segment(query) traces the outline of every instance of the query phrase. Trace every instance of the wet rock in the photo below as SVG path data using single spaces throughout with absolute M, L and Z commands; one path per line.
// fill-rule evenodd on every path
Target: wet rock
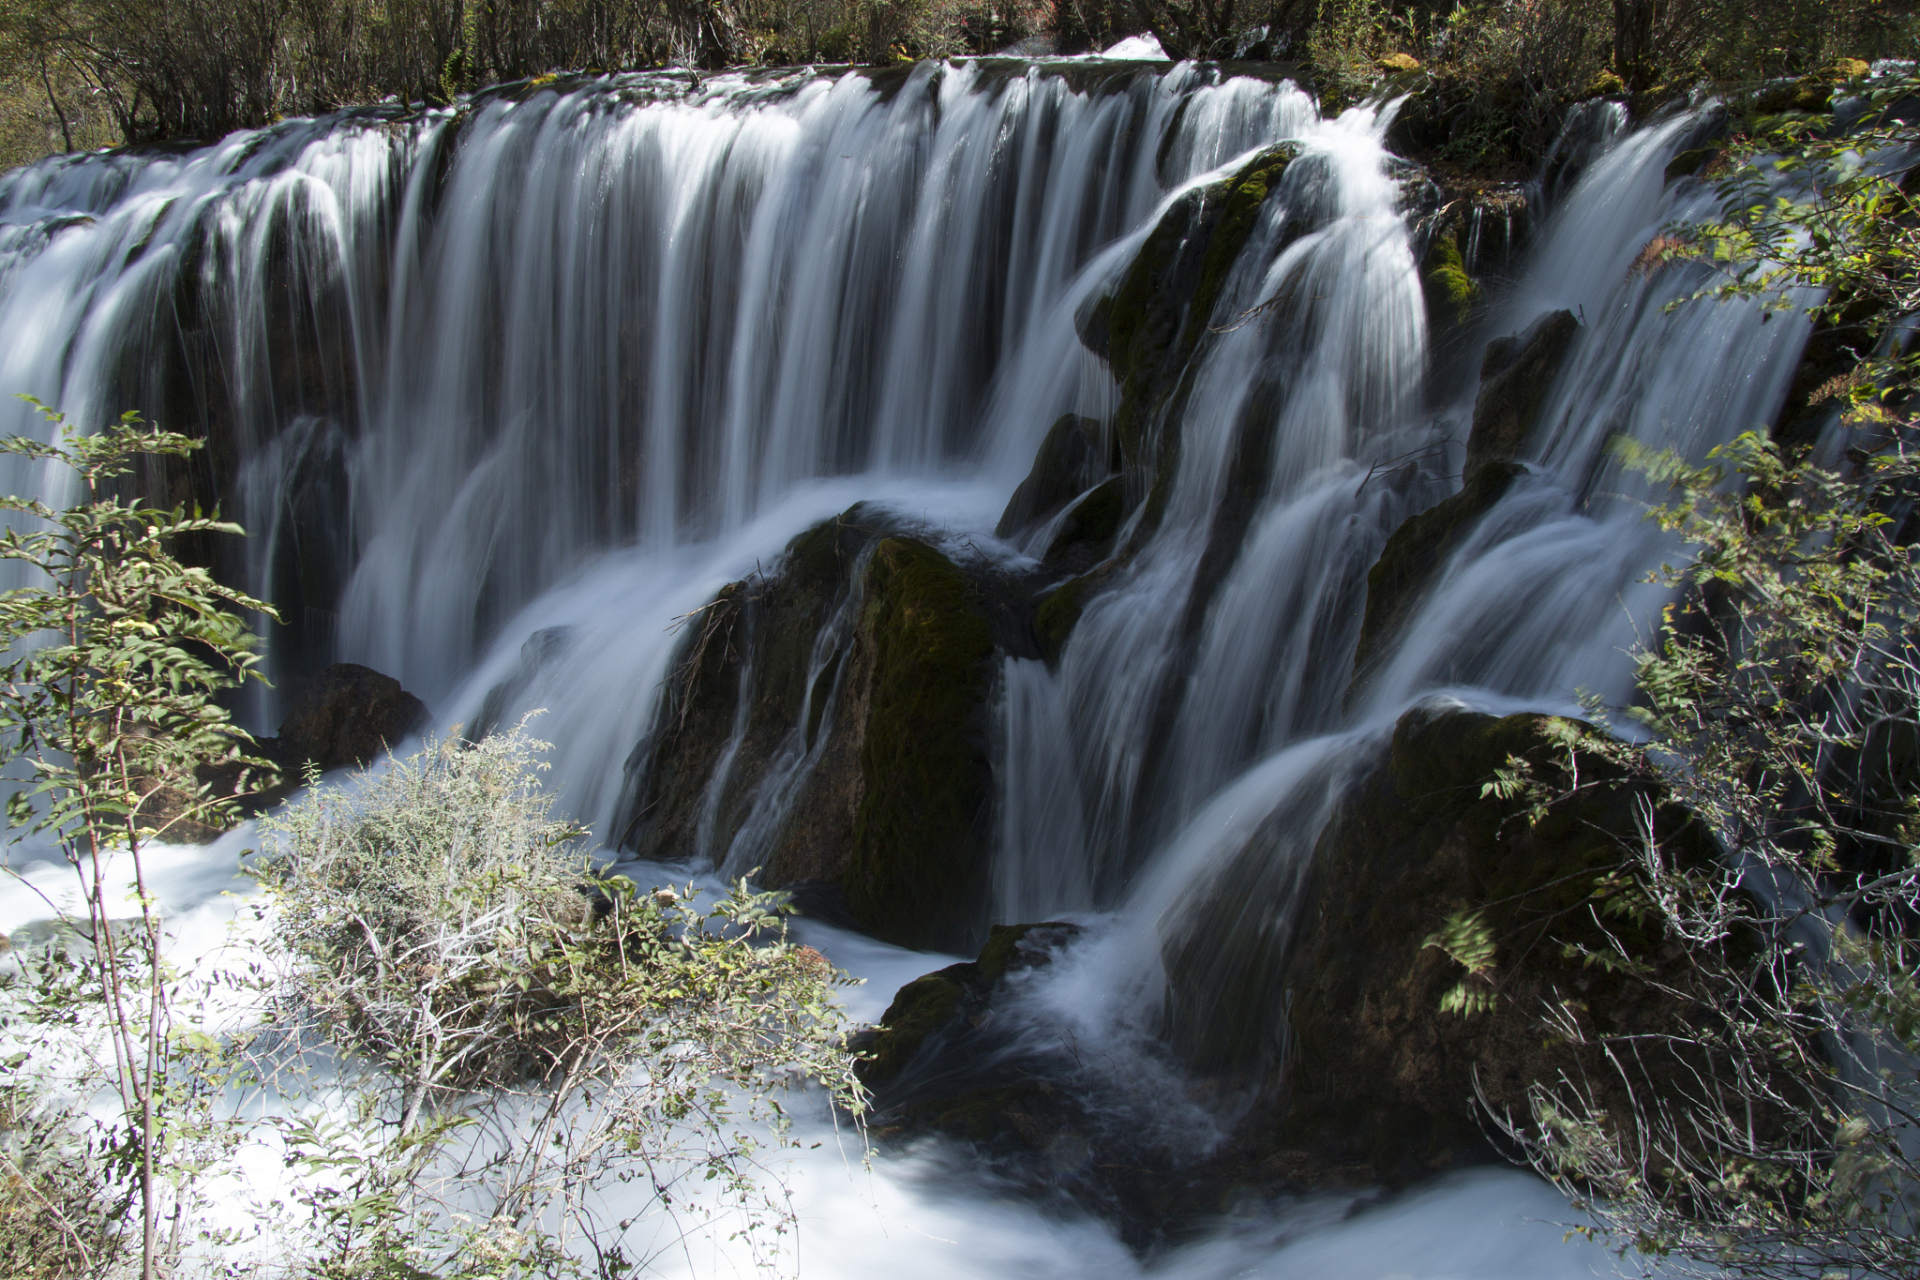
M 1179 450 L 1178 434 L 1165 425 L 1179 418 L 1169 407 L 1181 392 L 1189 362 L 1205 336 L 1232 264 L 1252 233 L 1263 205 L 1299 152 L 1290 145 L 1265 150 L 1228 179 L 1188 191 L 1163 214 L 1114 292 L 1094 299 L 1076 320 L 1084 345 L 1107 362 L 1122 390 L 1112 427 L 1130 493 L 1147 493 L 1148 511 L 1141 533 L 1151 532 L 1165 503 L 1165 483 Z
M 277 737 L 261 738 L 244 752 L 269 762 L 266 767 L 229 763 L 198 768 L 195 782 L 216 797 L 238 797 L 237 816 L 257 813 L 283 800 L 301 781 L 309 766 L 325 770 L 365 766 L 428 723 L 428 709 L 393 678 L 359 665 L 341 663 L 324 668 L 298 692 Z M 227 829 L 187 817 L 199 802 L 183 787 L 162 787 L 141 806 L 140 817 L 170 843 L 208 843 Z
M 997 525 L 995 535 L 1007 539 L 1046 522 L 1115 469 L 1110 461 L 1099 422 L 1069 413 L 1056 421 L 1042 442 L 1028 476 L 1015 491 Z
M 1522 801 L 1486 796 L 1481 789 L 1512 756 L 1529 760 L 1543 777 L 1563 779 L 1564 755 L 1549 717 L 1521 715 L 1497 718 L 1454 707 L 1416 709 L 1402 718 L 1382 759 L 1346 797 L 1316 842 L 1310 891 L 1282 984 L 1290 1064 L 1275 1082 L 1277 1104 L 1241 1134 L 1256 1150 L 1314 1152 L 1328 1167 L 1362 1163 L 1384 1179 L 1400 1182 L 1495 1155 L 1483 1131 L 1477 1095 L 1493 1110 L 1525 1114 L 1527 1087 L 1564 1071 L 1596 1081 L 1607 1099 L 1613 1074 L 1596 1050 L 1547 1033 L 1543 1019 L 1551 1012 L 1590 1032 L 1649 1035 L 1643 1083 L 1653 1088 L 1680 1078 L 1687 1064 L 1660 1049 L 1657 1037 L 1687 1034 L 1688 1006 L 1663 991 L 1663 984 L 1684 985 L 1692 962 L 1643 917 L 1607 915 L 1607 927 L 1641 970 L 1587 964 L 1578 949 L 1612 946 L 1595 923 L 1609 878 L 1625 868 L 1637 839 L 1637 807 L 1645 804 L 1673 856 L 1705 860 L 1715 856 L 1711 840 L 1685 813 L 1591 756 L 1580 759 L 1584 788 L 1529 823 Z M 1477 911 L 1490 947 L 1483 975 L 1475 979 L 1434 940 L 1462 910 Z M 1484 1005 L 1446 1012 L 1442 1000 L 1466 979 Z
M 1472 476 L 1488 462 L 1517 458 L 1525 449 L 1558 370 L 1581 326 L 1572 313 L 1561 309 L 1541 317 L 1521 333 L 1496 340 L 1488 346 L 1482 362 L 1481 384 L 1467 446 L 1465 474 Z
M 392 678 L 358 664 L 336 663 L 321 670 L 298 692 L 275 740 L 263 744 L 274 756 L 298 769 L 310 763 L 324 770 L 367 765 L 425 725 L 428 719 L 427 707 Z
M 876 1088 L 894 1081 L 931 1042 L 935 1046 L 979 1020 L 1008 974 L 1051 964 L 1054 951 L 1081 933 L 1080 927 L 1064 921 L 993 926 L 978 958 L 919 977 L 900 989 L 879 1023 L 861 1042 L 864 1054 L 858 1069 L 864 1083 Z
M 1017 604 L 1030 587 L 998 579 L 988 565 L 965 569 L 884 513 L 857 506 L 795 539 L 774 570 L 726 588 L 690 620 L 654 729 L 632 758 L 622 843 L 648 857 L 719 861 L 731 856 L 750 858 L 767 886 L 830 885 L 858 927 L 902 945 L 947 948 L 977 943 L 983 914 L 990 820 L 989 698 L 995 652 L 1033 655 L 1029 621 Z
M 893 537 L 876 546 L 864 580 L 865 598 L 851 662 L 866 714 L 843 716 L 836 728 L 858 734 L 862 794 L 854 816 L 852 845 L 842 880 L 853 912 L 876 936 L 905 945 L 936 944 L 967 936 L 983 892 L 990 845 L 991 768 L 986 751 L 988 668 L 994 642 L 975 587 L 950 561 L 922 542 Z
M 1425 511 L 1409 518 L 1393 533 L 1367 576 L 1367 603 L 1354 658 L 1354 679 L 1360 682 L 1425 599 L 1436 577 L 1482 516 L 1504 496 L 1523 469 L 1516 463 L 1495 461 L 1475 470 L 1462 490 Z
M 1116 476 L 1095 487 L 1069 509 L 1041 558 L 1048 567 L 1073 572 L 1083 572 L 1104 559 L 1112 549 L 1113 541 L 1126 516 L 1122 482 Z

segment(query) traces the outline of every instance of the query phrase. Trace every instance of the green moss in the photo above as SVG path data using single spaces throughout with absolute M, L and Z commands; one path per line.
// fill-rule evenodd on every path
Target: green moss
M 972 964 L 957 964 L 913 980 L 900 989 L 883 1016 L 880 1030 L 862 1058 L 859 1068 L 861 1077 L 870 1087 L 894 1079 L 931 1035 L 949 1025 L 961 1015 L 968 992 Z
M 1043 655 L 1049 663 L 1057 663 L 1066 642 L 1080 618 L 1090 588 L 1094 582 L 1094 574 L 1087 574 L 1069 581 L 1044 598 L 1035 613 L 1035 629 Z
M 1442 330 L 1466 324 L 1481 296 L 1481 286 L 1469 273 L 1457 236 L 1442 233 L 1436 237 L 1428 252 L 1422 276 L 1429 315 L 1435 330 Z
M 864 790 L 854 820 L 853 846 L 843 884 L 856 918 L 880 938 L 912 944 L 965 935 L 984 872 L 990 769 L 984 749 L 984 710 L 994 642 L 976 590 L 951 562 L 927 545 L 908 538 L 889 538 L 876 545 L 865 576 L 861 632 L 872 649 L 871 695 L 860 759 Z

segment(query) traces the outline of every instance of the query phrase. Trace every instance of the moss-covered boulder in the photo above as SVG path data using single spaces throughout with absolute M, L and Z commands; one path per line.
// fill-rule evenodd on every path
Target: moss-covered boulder
M 1099 422 L 1069 413 L 1055 422 L 1043 440 L 1027 478 L 1017 487 L 995 529 L 996 537 L 1011 538 L 1051 519 L 1076 498 L 1116 470 Z
M 1257 226 L 1262 208 L 1299 151 L 1291 144 L 1265 150 L 1229 178 L 1187 191 L 1164 212 L 1113 292 L 1093 300 L 1077 320 L 1084 345 L 1106 361 L 1122 389 L 1112 428 L 1132 493 L 1149 493 L 1146 530 L 1154 526 L 1165 489 L 1154 482 L 1171 471 L 1180 443 L 1166 424 L 1178 418 L 1167 410 L 1178 395 L 1193 356 L 1204 339 L 1231 268 Z
M 1504 496 L 1523 469 L 1511 462 L 1490 462 L 1472 473 L 1462 490 L 1432 507 L 1407 519 L 1391 536 L 1367 576 L 1367 603 L 1353 663 L 1355 680 L 1362 680 L 1427 596 L 1440 571 L 1483 516 Z
M 977 958 L 917 978 L 899 990 L 876 1028 L 860 1038 L 859 1074 L 868 1087 L 879 1088 L 896 1080 L 930 1042 L 936 1047 L 979 1021 L 1009 973 L 1046 966 L 1056 950 L 1081 932 L 1078 926 L 1063 921 L 993 926 Z
M 982 928 L 992 791 L 987 739 L 995 652 L 1033 656 L 1028 623 L 1016 601 L 988 599 L 1002 585 L 987 571 L 968 572 L 882 511 L 857 507 L 797 537 L 772 571 L 729 586 L 690 618 L 653 730 L 634 754 L 621 828 L 623 844 L 650 858 L 756 862 L 768 887 L 828 887 L 859 927 L 901 945 L 948 948 L 974 945 Z
M 1524 801 L 1488 795 L 1484 787 L 1513 756 L 1529 761 L 1540 777 L 1566 783 L 1564 739 L 1548 716 L 1495 717 L 1456 708 L 1417 709 L 1401 719 L 1382 758 L 1347 794 L 1316 842 L 1308 896 L 1282 980 L 1285 996 L 1265 1016 L 1285 1019 L 1290 1050 L 1273 1110 L 1255 1120 L 1243 1140 L 1262 1152 L 1305 1152 L 1322 1167 L 1367 1166 L 1377 1178 L 1398 1182 L 1492 1155 L 1476 1097 L 1495 1110 L 1525 1114 L 1528 1086 L 1564 1072 L 1595 1083 L 1603 1100 L 1625 1101 L 1612 1070 L 1594 1046 L 1546 1030 L 1549 1015 L 1582 1035 L 1639 1033 L 1649 1037 L 1640 1079 L 1656 1088 L 1687 1068 L 1658 1037 L 1687 1037 L 1689 1006 L 1666 992 L 1689 981 L 1690 958 L 1663 938 L 1650 916 L 1610 910 L 1646 812 L 1672 857 L 1713 858 L 1713 842 L 1686 814 L 1592 756 L 1579 756 L 1582 788 L 1530 821 Z M 1632 965 L 1593 964 L 1581 949 L 1606 951 L 1618 942 Z M 1481 964 L 1473 975 L 1455 955 L 1464 950 Z
M 987 706 L 993 638 L 977 588 L 949 560 L 923 542 L 891 537 L 876 545 L 864 576 L 864 599 L 851 662 L 861 687 L 859 762 L 864 785 L 854 819 L 850 853 L 841 880 L 854 915 L 877 936 L 906 945 L 947 944 L 969 936 L 981 906 L 990 841 L 991 769 L 987 753 Z
M 843 607 L 852 588 L 852 577 L 871 545 L 893 527 L 883 513 L 858 505 L 794 538 L 771 571 L 729 585 L 687 618 L 654 724 L 628 762 L 628 792 L 619 823 L 619 843 L 649 858 L 669 861 L 721 859 L 750 814 L 769 767 L 797 733 L 801 750 L 813 747 L 840 683 L 844 645 L 816 653 L 816 639 Z M 783 882 L 812 878 L 806 871 L 789 868 Z
M 1581 326 L 1572 313 L 1561 309 L 1540 317 L 1524 331 L 1490 343 L 1482 360 L 1481 382 L 1466 452 L 1465 473 L 1470 476 L 1489 462 L 1518 458 L 1525 450 L 1555 378 Z

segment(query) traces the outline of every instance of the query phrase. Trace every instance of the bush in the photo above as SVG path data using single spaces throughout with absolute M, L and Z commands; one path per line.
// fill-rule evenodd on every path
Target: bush
M 1680 800 L 1717 836 L 1724 859 L 1706 867 L 1684 862 L 1648 827 L 1591 913 L 1651 926 L 1692 961 L 1690 1042 L 1704 1050 L 1692 1079 L 1609 1116 L 1591 1080 L 1540 1081 L 1527 1120 L 1499 1118 L 1539 1170 L 1576 1196 L 1619 1246 L 1748 1277 L 1920 1276 L 1920 984 L 1920 525 L 1920 422 L 1913 417 L 1920 365 L 1899 334 L 1920 299 L 1920 215 L 1909 194 L 1917 129 L 1893 111 L 1917 86 L 1901 79 L 1872 88 L 1867 116 L 1840 132 L 1832 118 L 1792 112 L 1720 182 L 1723 222 L 1670 228 L 1647 250 L 1651 270 L 1671 257 L 1695 258 L 1724 272 L 1705 297 L 1756 298 L 1776 309 L 1806 307 L 1846 359 L 1809 400 L 1834 410 L 1824 466 L 1808 442 L 1784 445 L 1750 433 L 1700 463 L 1627 449 L 1624 459 L 1672 495 L 1649 514 L 1686 543 L 1691 558 L 1655 578 L 1676 591 L 1657 636 L 1638 652 L 1638 701 L 1623 710 L 1589 704 L 1595 721 L 1632 724 L 1644 748 L 1596 730 L 1577 743 Z M 1616 1036 L 1599 1045 L 1623 1076 L 1650 1046 Z M 1639 966 L 1632 947 L 1600 945 L 1581 958 L 1616 970 Z M 1553 799 L 1519 760 L 1493 786 Z
M 518 729 L 472 744 L 448 737 L 347 787 L 320 787 L 264 824 L 273 844 L 256 871 L 266 892 L 280 980 L 276 1037 L 256 1052 L 322 1037 L 345 1050 L 357 1131 L 345 1135 L 305 1122 L 290 1134 L 304 1160 L 353 1166 L 358 1183 L 315 1202 L 330 1232 L 321 1254 L 341 1260 L 395 1257 L 430 1269 L 506 1248 L 519 1268 L 553 1268 L 583 1244 L 617 1249 L 620 1231 L 592 1216 L 600 1193 L 622 1182 L 668 1212 L 699 1203 L 688 1183 L 712 1182 L 752 1222 L 787 1222 L 785 1205 L 755 1180 L 758 1144 L 743 1120 L 785 1128 L 777 1091 L 809 1080 L 857 1116 L 862 1102 L 831 993 L 844 979 L 815 951 L 786 942 L 776 900 L 740 886 L 710 908 L 696 905 L 692 890 L 638 893 L 628 880 L 599 878 L 536 780 L 539 744 Z M 461 1228 L 456 1211 L 489 1223 L 483 1239 Z

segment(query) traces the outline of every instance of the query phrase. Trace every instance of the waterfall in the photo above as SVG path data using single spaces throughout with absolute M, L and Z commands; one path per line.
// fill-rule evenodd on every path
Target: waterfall
M 722 587 L 768 568 L 797 533 L 863 500 L 962 562 L 1034 574 L 1053 527 L 1005 542 L 989 531 L 1051 425 L 1067 413 L 1110 423 L 1122 392 L 1078 328 L 1179 199 L 1284 142 L 1293 156 L 1223 278 L 1178 395 L 1152 429 L 1178 439 L 1152 521 L 1138 503 L 1119 540 L 1129 548 L 1052 663 L 1015 653 L 995 661 L 991 752 L 996 786 L 992 920 L 1098 919 L 1107 927 L 1037 1000 L 1093 1037 L 1226 1036 L 1235 1011 L 1194 990 L 1264 991 L 1284 950 L 1313 835 L 1353 768 L 1408 708 L 1439 697 L 1490 710 L 1570 708 L 1583 688 L 1617 698 L 1631 687 L 1627 648 L 1661 602 L 1638 578 L 1667 551 L 1606 445 L 1616 435 L 1697 456 L 1779 412 L 1808 326 L 1743 303 L 1694 302 L 1700 268 L 1633 269 L 1641 248 L 1667 224 L 1713 212 L 1711 192 L 1663 173 L 1699 123 L 1694 112 L 1628 131 L 1618 108 L 1582 112 L 1509 283 L 1443 348 L 1429 332 L 1406 164 L 1387 152 L 1390 103 L 1324 117 L 1299 87 L 1201 65 L 995 61 L 843 73 L 639 74 L 484 93 L 450 111 L 377 107 L 240 134 L 195 151 L 59 156 L 0 178 L 0 390 L 32 394 L 91 424 L 130 408 L 211 442 L 190 468 L 149 477 L 172 493 L 219 500 L 253 535 L 224 569 L 282 608 L 268 657 L 281 685 L 336 659 L 390 672 L 431 704 L 440 725 L 491 726 L 541 708 L 564 805 L 617 847 L 631 759 L 654 728 L 684 622 Z M 1480 354 L 1489 344 L 1563 308 L 1579 321 L 1512 484 L 1466 533 L 1362 682 L 1354 678 L 1370 568 L 1402 522 L 1459 490 Z M 781 742 L 739 833 L 702 831 L 689 855 L 732 876 L 755 868 L 822 748 L 799 726 Z M 858 602 L 843 602 L 807 661 L 808 708 L 835 698 L 840 642 Z M 8 459 L 0 483 L 60 500 L 40 473 Z M 0 401 L 0 432 L 44 433 L 35 414 Z M 270 691 L 245 714 L 269 732 L 282 709 Z M 1517 228 L 1474 221 L 1506 253 Z

